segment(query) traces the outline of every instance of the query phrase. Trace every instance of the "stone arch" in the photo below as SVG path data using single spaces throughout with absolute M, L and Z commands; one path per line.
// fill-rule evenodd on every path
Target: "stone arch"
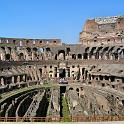
M 34 46 L 33 51 L 37 52 L 38 49 L 35 47 Z
M 57 60 L 57 53 L 55 56 L 55 60 Z
M 72 86 L 71 88 L 70 86 L 69 90 L 73 90 Z
M 88 59 L 88 53 L 84 53 L 83 55 L 83 59 Z
M 11 56 L 10 54 L 6 54 L 5 56 L 5 60 L 10 60 Z
M 82 54 L 78 54 L 78 59 L 82 59 Z
M 90 53 L 94 53 L 94 52 L 96 49 L 96 47 L 92 47 L 91 51 L 90 52 Z
M 79 88 L 76 88 L 76 91 L 79 92 Z
M 29 52 L 31 52 L 31 48 L 29 47 L 28 47 L 25 49 Z
M 122 100 L 122 103 L 124 107 L 124 100 Z
M 1 47 L 2 50 L 5 50 L 5 47 Z
M 42 76 L 42 68 L 39 68 L 40 76 Z
M 108 57 L 108 53 L 109 47 L 104 47 L 106 48 L 103 48 L 102 54 L 102 58 L 105 59 L 109 58 Z
M 89 57 L 92 58 L 92 57 L 95 58 L 94 54 L 95 56 L 95 53 L 96 47 L 92 47 L 91 51 L 89 51 Z
M 110 47 L 106 47 L 102 49 L 104 50 L 101 52 L 106 52 L 109 48 Z
M 26 44 L 29 44 L 29 40 L 26 40 Z
M 44 50 L 43 48 L 39 48 L 38 51 L 42 53 Z
M 24 55 L 25 54 L 21 53 L 19 55 L 19 60 L 24 60 Z
M 89 47 L 88 47 L 86 48 L 85 49 L 86 54 L 89 50 Z
M 72 59 L 76 59 L 76 55 L 74 54 L 72 54 Z
M 59 50 L 58 52 L 58 56 L 60 60 L 65 60 L 65 51 L 63 50 Z
M 47 52 L 51 51 L 50 47 L 47 47 L 46 50 Z
M 11 47 L 7 47 L 9 50 L 11 53 Z

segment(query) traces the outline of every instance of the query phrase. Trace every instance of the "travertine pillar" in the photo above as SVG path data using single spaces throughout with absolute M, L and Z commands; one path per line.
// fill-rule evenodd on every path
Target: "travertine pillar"
M 1 85 L 4 86 L 5 84 L 4 85 L 4 80 L 5 79 L 1 78 Z
M 12 76 L 12 83 L 14 83 L 14 76 Z
M 20 77 L 18 75 L 17 77 L 17 83 L 21 82 L 20 81 Z

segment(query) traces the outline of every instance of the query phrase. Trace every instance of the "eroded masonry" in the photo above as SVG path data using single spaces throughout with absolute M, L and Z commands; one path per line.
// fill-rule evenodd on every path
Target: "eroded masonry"
M 60 39 L 33 39 L 11 38 L 0 38 L 0 96 L 1 94 L 0 103 L 0 117 L 16 117 L 16 122 L 20 116 L 23 122 L 27 117 L 30 122 L 32 117 L 46 117 L 50 116 L 57 117 L 69 117 L 75 116 L 106 115 L 124 115 L 124 16 L 115 16 L 113 17 L 98 18 L 87 20 L 80 35 L 79 43 L 75 44 L 68 44 L 62 43 Z

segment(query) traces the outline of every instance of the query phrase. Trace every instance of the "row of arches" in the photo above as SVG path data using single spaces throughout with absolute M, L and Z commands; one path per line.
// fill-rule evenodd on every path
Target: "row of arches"
M 35 47 L 31 48 L 29 47 L 25 48 L 21 48 L 17 49 L 18 48 L 4 47 L 0 47 L 0 60 L 4 60 L 2 61 L 9 60 L 20 60 L 42 60 L 42 59 L 46 60 L 50 59 L 55 60 L 69 60 L 86 59 L 107 59 L 114 60 L 123 59 L 124 57 L 124 50 L 123 46 L 118 47 L 112 46 L 111 47 L 109 46 L 104 47 L 100 46 L 101 47 L 86 47 L 84 51 L 80 53 L 78 52 L 73 53 L 73 51 L 68 52 L 68 54 L 63 50 L 59 49 L 57 53 L 53 53 L 50 48 L 39 48 Z

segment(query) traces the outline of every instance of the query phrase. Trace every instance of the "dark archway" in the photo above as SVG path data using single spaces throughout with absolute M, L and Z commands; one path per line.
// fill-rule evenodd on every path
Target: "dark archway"
M 66 76 L 65 73 L 65 69 L 59 69 L 59 76 L 60 78 L 64 78 Z
M 33 51 L 37 52 L 38 49 L 35 47 L 34 46 Z
M 31 52 L 31 48 L 28 47 L 26 48 L 28 52 Z
M 19 60 L 24 60 L 24 55 L 25 54 L 21 53 L 19 55 Z
M 78 54 L 78 59 L 82 59 L 82 54 Z
M 6 60 L 10 60 L 10 54 L 6 54 L 5 56 Z
M 73 90 L 72 86 L 71 88 L 70 86 L 69 90 Z
M 62 53 L 63 53 L 64 57 L 65 60 L 65 51 L 63 50 L 59 50 L 58 53 L 58 55 Z
M 42 76 L 42 69 L 40 67 L 39 72 L 40 70 L 40 76 Z
M 57 60 L 57 53 L 55 56 L 55 60 Z
M 74 54 L 72 54 L 72 59 L 76 59 L 76 55 Z
M 84 53 L 83 58 L 84 59 L 88 59 L 88 53 Z

